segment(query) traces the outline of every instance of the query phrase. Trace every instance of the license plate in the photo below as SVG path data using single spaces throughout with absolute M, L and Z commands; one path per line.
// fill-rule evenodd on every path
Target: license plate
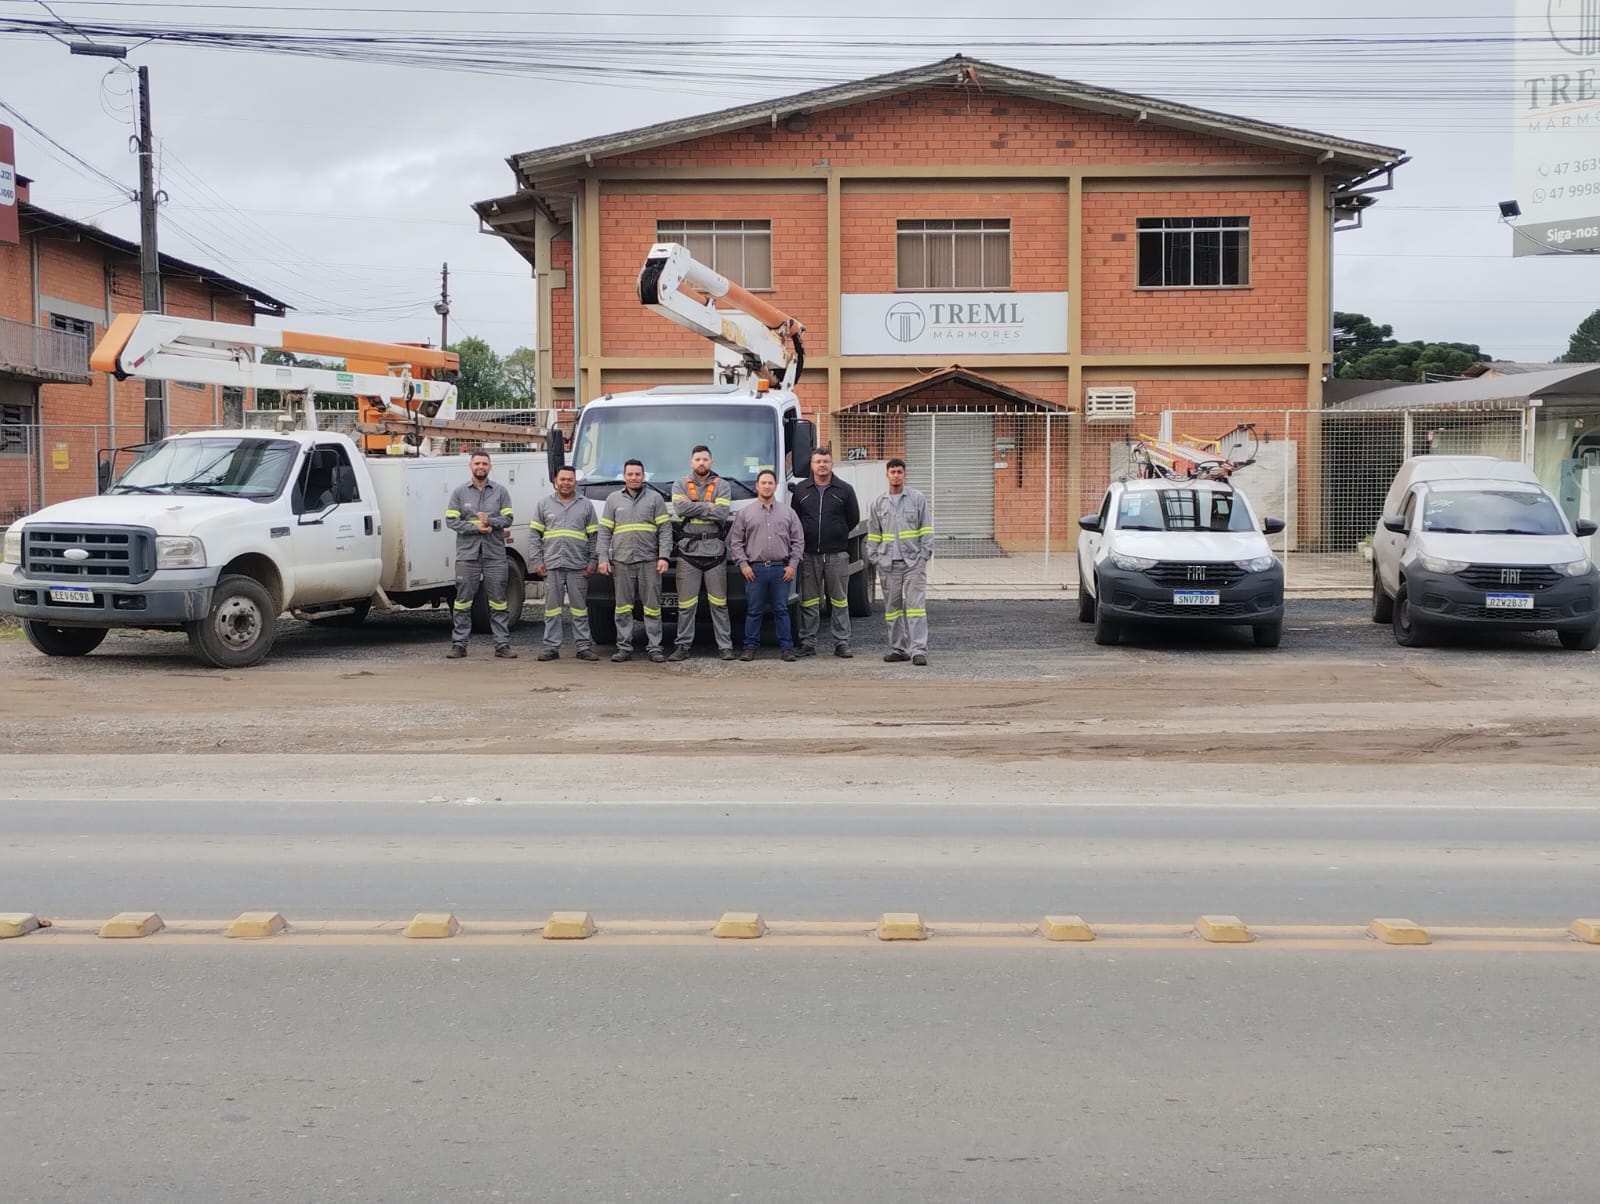
M 1220 605 L 1220 594 L 1216 591 L 1173 591 L 1173 604 L 1180 606 L 1215 606 Z
M 663 608 L 676 608 L 678 604 L 677 594 L 669 592 L 664 592 L 661 597 L 661 603 Z
M 1485 609 L 1529 610 L 1534 609 L 1534 600 L 1531 594 L 1491 593 L 1486 595 Z
M 84 588 L 54 587 L 49 589 L 48 594 L 50 602 L 78 604 L 93 604 L 94 600 L 93 590 Z

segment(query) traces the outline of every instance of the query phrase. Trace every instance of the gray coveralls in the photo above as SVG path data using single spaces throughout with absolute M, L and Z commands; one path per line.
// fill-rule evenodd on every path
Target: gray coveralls
M 874 500 L 870 511 L 866 548 L 883 584 L 891 651 L 909 655 L 927 653 L 926 587 L 928 563 L 933 556 L 933 531 L 927 500 L 921 492 L 906 485 L 899 494 L 885 493 Z
M 594 570 L 597 560 L 596 547 L 599 524 L 592 501 L 577 493 L 567 502 L 552 494 L 540 499 L 530 524 L 530 564 L 543 564 L 546 573 L 543 649 L 558 652 L 562 642 L 562 617 L 565 612 L 578 651 L 593 648 L 587 608 L 588 579 L 584 569 Z
M 453 607 L 452 644 L 464 648 L 471 634 L 471 609 L 480 583 L 487 591 L 494 647 L 509 647 L 509 613 L 506 598 L 507 572 L 506 531 L 514 521 L 511 496 L 504 486 L 487 479 L 481 489 L 472 481 L 457 487 L 450 496 L 445 513 L 447 524 L 457 535 L 455 552 L 456 592 Z M 485 511 L 489 532 L 478 531 L 477 514 Z
M 648 648 L 653 651 L 662 648 L 661 577 L 654 562 L 671 556 L 672 535 L 666 501 L 659 493 L 645 485 L 636 495 L 624 489 L 613 493 L 606 499 L 599 521 L 597 560 L 610 562 L 611 574 L 615 583 L 615 613 L 618 651 L 633 650 L 633 609 L 636 601 L 642 603 Z
M 727 603 L 727 533 L 733 518 L 729 485 L 712 473 L 702 483 L 691 475 L 674 484 L 671 506 L 678 523 L 676 574 L 678 613 L 676 647 L 687 652 L 693 644 L 698 601 L 703 583 L 711 613 L 713 633 L 719 651 L 732 651 L 732 635 Z M 714 561 L 704 568 L 690 561 L 691 556 L 703 564 Z

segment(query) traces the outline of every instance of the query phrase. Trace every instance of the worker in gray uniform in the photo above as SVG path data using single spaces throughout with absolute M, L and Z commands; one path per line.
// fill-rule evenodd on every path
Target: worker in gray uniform
M 577 493 L 575 471 L 570 465 L 559 468 L 554 479 L 555 493 L 540 499 L 530 524 L 529 557 L 533 572 L 545 577 L 544 641 L 538 661 L 557 660 L 563 638 L 562 629 L 563 613 L 573 634 L 577 660 L 595 661 L 587 608 L 588 579 L 597 566 L 598 517 L 592 502 Z
M 722 661 L 734 660 L 727 602 L 727 534 L 733 520 L 730 487 L 712 471 L 713 456 L 707 446 L 701 444 L 692 449 L 689 474 L 674 484 L 670 506 L 675 528 L 678 623 L 675 648 L 667 660 L 678 662 L 688 659 L 693 642 L 698 602 L 703 584 L 711 615 L 713 633 Z
M 506 597 L 507 575 L 506 533 L 514 520 L 511 496 L 504 486 L 489 479 L 491 457 L 480 450 L 469 457 L 470 481 L 455 488 L 448 499 L 445 515 L 448 526 L 456 533 L 455 563 L 456 579 L 451 647 L 447 655 L 451 659 L 464 657 L 471 630 L 471 609 L 480 584 L 487 593 L 496 658 L 516 659 L 509 641 L 509 612 Z
M 649 659 L 657 664 L 667 659 L 662 647 L 661 579 L 671 553 L 672 534 L 666 500 L 660 493 L 646 486 L 643 462 L 629 458 L 623 470 L 624 488 L 609 495 L 600 514 L 597 554 L 599 572 L 615 578 L 617 645 L 612 662 L 630 661 L 633 649 L 633 608 L 636 601 L 642 604 Z
M 890 651 L 882 658 L 889 663 L 910 661 L 917 666 L 927 665 L 926 581 L 928 563 L 933 555 L 933 528 L 925 494 L 905 484 L 905 463 L 899 458 L 891 458 L 886 465 L 888 491 L 874 500 L 869 513 L 866 553 L 883 583 L 886 619 L 889 625 Z

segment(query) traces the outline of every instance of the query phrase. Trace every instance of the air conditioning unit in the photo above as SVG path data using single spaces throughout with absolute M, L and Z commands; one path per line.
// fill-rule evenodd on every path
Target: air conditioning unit
M 1105 387 L 1086 389 L 1084 415 L 1087 422 L 1132 422 L 1136 414 L 1136 395 L 1133 387 Z

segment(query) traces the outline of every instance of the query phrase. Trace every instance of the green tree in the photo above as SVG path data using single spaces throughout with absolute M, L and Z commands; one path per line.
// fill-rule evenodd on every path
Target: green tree
M 455 352 L 460 360 L 457 384 L 459 409 L 510 408 L 515 404 L 503 360 L 487 343 L 477 337 L 469 337 L 449 346 L 448 350 Z
M 261 364 L 342 371 L 345 366 L 343 360 L 324 360 L 309 356 L 298 356 L 291 352 L 270 348 L 263 351 L 260 357 Z M 279 389 L 258 389 L 256 405 L 258 409 L 274 410 L 283 408 L 283 398 Z M 319 409 L 337 409 L 354 408 L 352 399 L 324 397 L 316 402 Z
M 1391 326 L 1377 324 L 1364 314 L 1335 312 L 1333 327 L 1333 376 L 1347 379 L 1388 380 L 1417 382 L 1444 377 L 1458 377 L 1474 364 L 1491 358 L 1476 344 L 1450 342 L 1396 341 Z
M 532 408 L 537 404 L 536 373 L 536 355 L 532 348 L 519 347 L 504 358 L 503 364 L 506 381 L 514 404 L 520 408 Z
M 1582 321 L 1570 338 L 1568 350 L 1558 361 L 1565 363 L 1600 363 L 1600 309 L 1597 309 Z
M 1393 327 L 1386 325 L 1378 325 L 1365 315 L 1357 313 L 1334 312 L 1332 329 L 1334 356 L 1332 370 L 1334 376 L 1347 376 L 1345 368 L 1356 360 L 1376 349 L 1394 346 Z

